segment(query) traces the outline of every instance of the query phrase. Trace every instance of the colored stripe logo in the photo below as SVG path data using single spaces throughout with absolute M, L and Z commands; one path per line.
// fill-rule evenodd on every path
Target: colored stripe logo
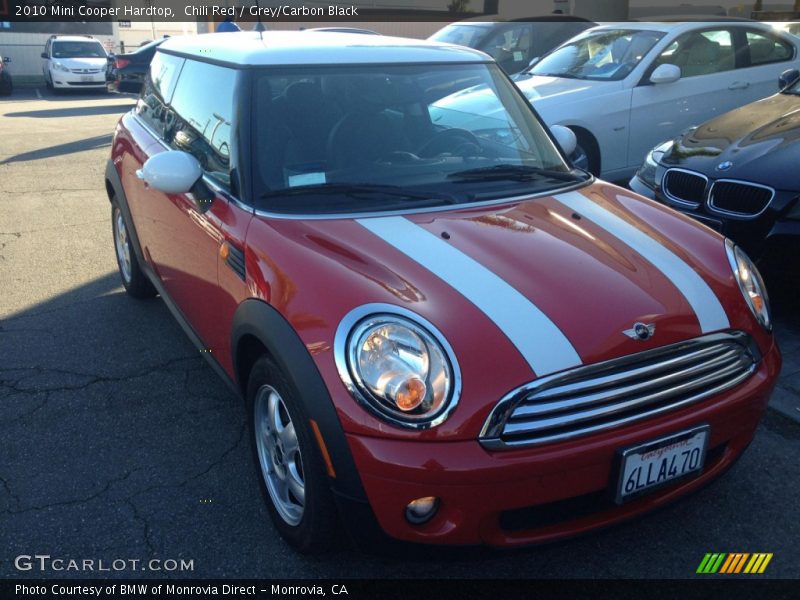
M 696 571 L 699 574 L 760 574 L 764 573 L 773 556 L 773 553 L 706 553 Z
M 695 312 L 703 333 L 725 329 L 730 326 L 727 316 L 719 300 L 705 281 L 682 259 L 659 242 L 636 227 L 577 191 L 554 196 L 557 201 L 594 222 L 634 250 L 664 274 L 685 298 Z
M 486 267 L 418 225 L 403 217 L 377 217 L 356 220 L 365 228 L 443 280 L 483 312 L 508 337 L 538 377 L 581 365 L 582 361 L 572 344 L 554 322 L 521 293 Z

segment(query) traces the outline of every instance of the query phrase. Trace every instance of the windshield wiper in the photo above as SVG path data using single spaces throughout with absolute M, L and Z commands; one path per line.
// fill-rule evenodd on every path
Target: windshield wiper
M 261 199 L 278 199 L 298 196 L 325 195 L 343 195 L 351 197 L 356 197 L 360 195 L 371 195 L 382 194 L 388 196 L 404 198 L 410 200 L 420 200 L 427 201 L 434 200 L 446 204 L 453 204 L 459 201 L 451 195 L 437 191 L 417 190 L 411 190 L 395 185 L 387 185 L 364 183 L 325 183 L 299 186 L 267 191 L 260 195 Z
M 494 180 L 504 180 L 527 181 L 538 178 L 548 178 L 568 182 L 579 181 L 583 179 L 583 175 L 574 171 L 560 171 L 531 166 L 507 164 L 498 164 L 493 166 L 469 169 L 448 174 L 448 178 L 454 179 L 487 181 Z
M 547 77 L 553 77 L 569 79 L 581 79 L 576 75 L 568 73 L 533 73 L 531 70 L 530 74 L 533 75 Z

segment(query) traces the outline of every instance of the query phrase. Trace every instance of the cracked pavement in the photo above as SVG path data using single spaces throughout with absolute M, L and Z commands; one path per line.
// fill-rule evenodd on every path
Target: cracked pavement
M 779 300 L 778 333 L 785 356 L 784 371 L 771 409 L 745 457 L 724 477 L 690 498 L 637 521 L 580 539 L 522 551 L 421 549 L 397 556 L 369 556 L 347 548 L 326 556 L 310 558 L 294 554 L 272 530 L 260 493 L 247 439 L 243 406 L 200 357 L 159 299 L 141 302 L 125 296 L 117 276 L 111 236 L 110 211 L 102 180 L 114 123 L 134 102 L 125 96 L 36 96 L 33 90 L 20 90 L 0 104 L 0 479 L 0 577 L 81 577 L 93 573 L 16 571 L 13 562 L 18 554 L 43 554 L 70 559 L 193 559 L 193 573 L 120 572 L 125 577 L 154 576 L 313 578 L 374 577 L 691 577 L 705 552 L 775 552 L 768 574 L 783 577 L 799 577 L 800 523 L 796 514 L 796 483 L 800 478 L 800 426 L 795 422 L 800 414 L 800 312 L 794 303 Z

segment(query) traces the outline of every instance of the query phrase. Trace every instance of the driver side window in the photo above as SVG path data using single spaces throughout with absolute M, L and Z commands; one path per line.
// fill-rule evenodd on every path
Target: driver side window
M 727 71 L 735 68 L 735 52 L 731 32 L 723 29 L 687 33 L 680 37 L 667 47 L 655 61 L 654 68 L 663 64 L 672 64 L 680 67 L 682 77 L 690 77 Z

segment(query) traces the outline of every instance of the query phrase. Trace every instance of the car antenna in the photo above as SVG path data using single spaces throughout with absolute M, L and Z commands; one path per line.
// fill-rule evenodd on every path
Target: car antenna
M 259 0 L 254 0 L 257 8 L 257 23 L 255 28 L 259 33 L 261 41 L 263 41 L 263 32 L 266 28 L 262 22 L 262 18 L 261 13 Z

